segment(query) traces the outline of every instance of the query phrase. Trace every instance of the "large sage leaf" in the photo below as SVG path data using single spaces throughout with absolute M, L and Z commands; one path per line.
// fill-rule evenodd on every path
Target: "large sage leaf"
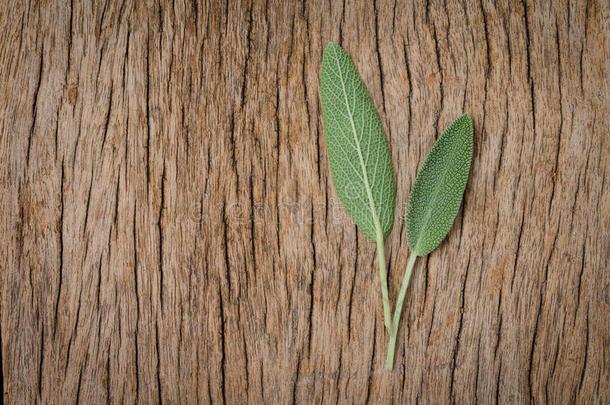
M 325 137 L 331 174 L 339 198 L 347 212 L 367 238 L 373 241 L 387 236 L 393 224 L 395 203 L 395 190 L 393 168 L 388 146 L 380 120 L 364 84 L 350 58 L 342 48 L 331 42 L 327 46 L 324 52 L 321 73 L 321 96 Z
M 385 264 L 384 239 L 390 231 L 393 223 L 395 204 L 395 190 L 393 170 L 389 149 L 380 120 L 364 84 L 350 58 L 342 48 L 330 41 L 324 52 L 321 70 L 321 96 L 323 115 L 324 131 L 331 174 L 339 199 L 354 222 L 369 240 L 376 241 L 384 311 L 384 323 L 388 330 L 391 326 L 391 316 Z
M 457 214 L 467 182 L 473 151 L 473 136 L 472 121 L 468 115 L 464 114 L 453 122 L 438 139 L 432 148 L 418 173 L 410 193 L 406 217 L 406 228 L 408 243 L 412 253 L 421 256 L 426 255 L 436 248 L 448 233 Z

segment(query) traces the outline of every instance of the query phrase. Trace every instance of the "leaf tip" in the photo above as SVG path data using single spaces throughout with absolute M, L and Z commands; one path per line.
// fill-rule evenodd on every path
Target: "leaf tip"
M 472 126 L 472 120 L 469 114 L 467 113 L 465 113 L 460 116 L 460 117 L 456 119 L 456 122 L 463 123 L 465 122 L 471 126 Z
M 341 47 L 335 43 L 331 41 L 329 41 L 326 46 L 324 52 L 323 59 L 328 57 L 332 54 L 330 54 L 331 50 L 333 52 L 332 56 L 336 55 L 337 51 L 342 51 Z
M 473 125 L 472 120 L 469 114 L 468 113 L 464 113 L 453 122 L 450 126 L 455 126 L 459 128 L 465 128 L 468 132 L 468 134 L 471 140 L 470 142 L 472 142 L 473 132 Z

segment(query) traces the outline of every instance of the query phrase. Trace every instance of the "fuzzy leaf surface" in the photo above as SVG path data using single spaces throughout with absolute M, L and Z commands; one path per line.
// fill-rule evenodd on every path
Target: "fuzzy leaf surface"
M 365 86 L 352 60 L 342 48 L 331 42 L 325 48 L 321 70 L 321 97 L 325 140 L 332 179 L 339 198 L 348 214 L 369 240 L 375 241 L 378 231 L 384 237 L 388 235 L 393 224 L 395 204 L 395 189 L 393 167 L 389 149 L 380 120 Z
M 472 121 L 468 115 L 464 114 L 453 122 L 436 141 L 429 153 L 417 175 L 410 192 L 406 216 L 406 228 L 408 243 L 412 252 L 420 257 L 426 255 L 436 248 L 449 232 L 459 209 L 468 178 L 473 152 L 473 132 Z

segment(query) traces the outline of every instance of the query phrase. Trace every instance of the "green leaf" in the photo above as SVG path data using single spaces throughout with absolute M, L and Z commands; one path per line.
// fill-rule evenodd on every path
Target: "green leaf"
M 368 239 L 375 241 L 388 235 L 393 224 L 395 204 L 395 189 L 393 168 L 389 149 L 380 120 L 364 84 L 350 58 L 342 48 L 330 41 L 324 52 L 321 71 L 321 96 L 325 137 L 331 174 L 339 198 L 349 215 Z
M 459 208 L 468 178 L 473 150 L 473 134 L 472 121 L 468 115 L 464 114 L 453 122 L 438 139 L 431 150 L 418 173 L 410 193 L 406 217 L 406 228 L 408 243 L 412 253 L 421 256 L 426 255 L 436 248 L 449 232 Z
M 392 370 L 393 366 L 396 341 L 402 308 L 414 265 L 417 257 L 426 255 L 436 248 L 449 232 L 461 203 L 469 173 L 473 149 L 473 134 L 472 121 L 468 115 L 464 114 L 453 122 L 435 143 L 418 173 L 410 193 L 406 216 L 406 227 L 408 243 L 411 251 L 399 293 L 393 319 L 391 325 L 386 364 L 387 370 Z

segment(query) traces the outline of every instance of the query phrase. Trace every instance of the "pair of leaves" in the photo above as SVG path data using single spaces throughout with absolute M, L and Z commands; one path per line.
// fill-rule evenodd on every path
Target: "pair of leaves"
M 436 248 L 449 232 L 459 209 L 469 173 L 473 148 L 473 133 L 471 118 L 466 113 L 454 121 L 435 143 L 418 173 L 410 193 L 406 216 L 406 229 L 408 242 L 411 252 L 399 294 L 393 318 L 390 309 L 386 276 L 383 240 L 389 233 L 393 223 L 395 204 L 394 174 L 389 149 L 380 120 L 364 84 L 349 56 L 337 44 L 329 43 L 324 52 L 321 73 L 321 94 L 324 128 L 330 169 L 337 193 L 347 212 L 368 239 L 376 241 L 382 292 L 385 324 L 390 331 L 386 368 L 392 370 L 398 328 L 402 307 L 415 261 L 417 257 L 426 255 Z
M 378 231 L 387 236 L 393 224 L 395 202 L 394 175 L 389 149 L 380 120 L 364 84 L 350 58 L 340 46 L 330 42 L 324 52 L 321 73 L 321 95 L 324 127 L 329 163 L 333 181 L 339 197 L 347 212 L 367 238 L 374 241 Z M 469 116 L 464 114 L 452 123 L 435 143 L 418 174 L 411 190 L 406 216 L 407 239 L 412 253 L 422 257 L 437 247 L 450 230 L 460 205 L 467 181 L 472 155 L 473 140 L 472 123 Z

